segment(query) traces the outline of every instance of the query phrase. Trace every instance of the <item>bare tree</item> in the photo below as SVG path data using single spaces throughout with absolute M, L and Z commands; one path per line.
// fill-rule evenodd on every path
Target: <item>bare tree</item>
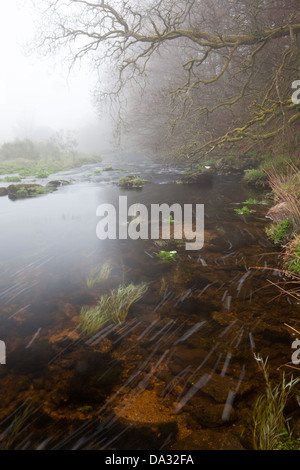
M 194 130 L 181 148 L 182 154 L 195 159 L 221 148 L 246 140 L 258 143 L 279 136 L 287 140 L 300 116 L 299 109 L 291 101 L 291 85 L 299 73 L 299 43 L 300 21 L 299 0 L 229 0 L 225 1 L 191 0 L 180 1 L 168 0 L 146 0 L 139 2 L 132 0 L 44 0 L 43 17 L 46 21 L 39 32 L 40 44 L 45 51 L 67 46 L 72 62 L 87 58 L 99 73 L 98 96 L 117 98 L 120 106 L 126 106 L 126 98 L 136 83 L 145 88 L 147 78 L 153 69 L 153 61 L 158 56 L 166 58 L 162 87 L 171 97 L 172 128 L 186 121 L 186 128 Z M 181 61 L 179 79 L 168 81 L 168 59 L 171 54 Z M 104 87 L 103 67 L 107 67 L 106 72 L 108 88 Z M 208 121 L 219 124 L 215 127 L 205 125 Z

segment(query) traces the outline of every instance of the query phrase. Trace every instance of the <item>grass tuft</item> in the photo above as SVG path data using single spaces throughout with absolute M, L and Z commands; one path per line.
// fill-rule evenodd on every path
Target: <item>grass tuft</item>
M 252 416 L 253 420 L 253 445 L 255 450 L 282 450 L 286 448 L 300 449 L 300 441 L 294 438 L 290 430 L 288 420 L 285 415 L 285 410 L 287 402 L 291 395 L 295 386 L 300 380 L 299 378 L 287 380 L 283 372 L 281 384 L 272 387 L 267 370 L 267 359 L 264 361 L 261 357 L 254 355 L 255 358 L 264 376 L 266 385 L 265 392 L 258 397 L 255 403 Z
M 109 261 L 107 261 L 100 267 L 98 266 L 92 269 L 86 279 L 87 285 L 90 289 L 92 287 L 97 283 L 99 283 L 108 279 L 110 275 L 112 269 L 111 265 Z
M 82 330 L 85 335 L 90 336 L 94 335 L 106 323 L 110 321 L 116 324 L 124 322 L 128 314 L 129 309 L 131 305 L 141 299 L 148 289 L 148 283 L 141 283 L 137 285 L 132 283 L 126 286 L 121 285 L 116 289 L 111 290 L 110 294 L 103 295 L 95 306 L 90 307 L 86 306 L 82 307 L 80 315 L 80 325 Z

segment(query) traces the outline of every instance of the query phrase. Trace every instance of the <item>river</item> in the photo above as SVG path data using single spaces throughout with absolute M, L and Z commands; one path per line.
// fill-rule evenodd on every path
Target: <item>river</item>
M 271 378 L 278 381 L 281 367 L 291 360 L 291 335 L 283 323 L 297 321 L 299 307 L 295 301 L 280 294 L 272 283 L 284 280 L 276 269 L 279 255 L 267 239 L 265 232 L 267 207 L 263 204 L 253 206 L 254 213 L 244 218 L 234 212 L 253 193 L 235 176 L 216 176 L 211 184 L 202 186 L 176 184 L 181 172 L 180 168 L 164 167 L 146 161 L 122 166 L 149 180 L 141 191 L 121 190 L 116 183 L 124 171 L 97 172 L 104 164 L 93 165 L 52 176 L 72 182 L 53 193 L 35 198 L 13 201 L 5 197 L 0 198 L 1 229 L 0 259 L 1 263 L 0 294 L 0 339 L 6 344 L 6 364 L 0 366 L 0 441 L 5 449 L 151 449 L 155 450 L 232 449 L 251 448 L 251 410 L 257 397 L 265 389 L 264 378 L 258 369 L 254 354 L 268 360 Z M 204 247 L 198 251 L 186 251 L 184 244 L 172 240 L 161 245 L 153 240 L 99 240 L 96 235 L 96 208 L 103 203 L 117 204 L 120 195 L 128 196 L 128 204 L 141 203 L 148 206 L 155 203 L 204 204 L 205 224 Z M 143 298 L 132 306 L 124 323 L 106 325 L 92 340 L 85 337 L 78 326 L 82 306 L 95 304 L 98 298 L 119 285 L 146 282 L 150 285 Z M 88 287 L 86 280 L 91 269 L 110 262 L 111 272 L 109 279 Z M 169 263 L 163 263 L 156 255 L 160 250 L 177 251 L 178 257 Z

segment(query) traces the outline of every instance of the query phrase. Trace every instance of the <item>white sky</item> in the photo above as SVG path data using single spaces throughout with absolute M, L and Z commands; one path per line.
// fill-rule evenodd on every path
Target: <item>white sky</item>
M 68 68 L 60 63 L 57 59 L 43 59 L 26 55 L 22 45 L 32 37 L 34 32 L 34 16 L 29 9 L 29 1 L 25 1 L 20 5 L 19 0 L 0 0 L 0 144 L 17 136 L 24 137 L 20 134 L 43 127 L 51 127 L 55 130 L 64 129 L 75 129 L 88 123 L 97 123 L 96 112 L 92 105 L 90 93 L 94 82 L 92 77 L 82 71 L 74 73 L 68 76 Z

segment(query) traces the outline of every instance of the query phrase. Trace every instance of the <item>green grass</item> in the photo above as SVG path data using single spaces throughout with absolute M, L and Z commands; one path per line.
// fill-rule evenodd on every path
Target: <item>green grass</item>
M 20 189 L 16 191 L 16 194 L 17 198 L 21 198 L 20 199 L 28 197 L 28 192 L 24 189 Z
M 234 212 L 239 215 L 248 215 L 252 212 L 247 206 L 243 206 L 243 207 L 238 209 L 234 209 Z
M 288 243 L 284 253 L 284 268 L 291 273 L 298 274 L 300 274 L 300 235 L 298 235 Z
M 17 176 L 5 176 L 5 178 L 1 180 L 1 181 L 14 183 L 19 182 L 23 181 L 21 180 L 23 179 Z
M 120 178 L 118 183 L 120 187 L 127 189 L 138 189 L 143 187 L 146 182 L 147 184 L 147 180 L 146 180 L 134 175 L 127 175 Z
M 13 173 L 19 175 L 19 177 L 29 177 L 44 178 L 60 171 L 68 170 L 79 167 L 85 164 L 96 163 L 101 161 L 100 157 L 92 155 L 79 155 L 73 158 L 69 157 L 62 157 L 59 159 L 47 159 L 32 160 L 21 158 L 5 161 L 0 159 L 0 175 L 8 175 Z
M 263 170 L 259 169 L 253 169 L 246 172 L 244 179 L 246 183 L 252 185 L 260 187 L 260 186 L 264 186 L 267 182 L 267 175 Z
M 92 269 L 87 277 L 86 282 L 87 282 L 87 286 L 91 288 L 92 287 L 97 283 L 99 283 L 108 279 L 110 275 L 112 268 L 110 262 L 106 262 L 100 267 L 98 266 Z
M 281 383 L 275 386 L 271 384 L 267 370 L 267 358 L 264 362 L 259 356 L 254 356 L 264 376 L 266 385 L 265 390 L 257 399 L 254 405 L 252 417 L 253 421 L 253 446 L 255 450 L 281 450 L 300 449 L 300 443 L 299 439 L 294 438 L 290 430 L 289 423 L 285 415 L 287 403 L 292 394 L 293 389 L 300 380 L 299 378 L 295 379 L 291 378 L 288 382 L 283 372 Z
M 264 159 L 260 167 L 264 169 L 268 172 L 272 170 L 274 170 L 281 173 L 285 172 L 288 168 L 289 166 L 295 163 L 294 159 L 286 156 L 278 156 L 275 158 L 271 155 L 267 155 Z
M 162 250 L 158 252 L 160 253 L 155 253 L 157 257 L 159 257 L 162 261 L 166 263 L 170 262 L 175 261 L 178 257 L 177 251 L 164 251 Z
M 36 178 L 40 179 L 47 178 L 49 177 L 51 173 L 47 172 L 48 171 L 44 171 L 40 170 L 42 171 L 38 171 L 35 175 Z
M 249 205 L 256 205 L 261 203 L 256 199 L 252 198 L 247 199 L 244 203 L 244 204 Z
M 141 283 L 137 285 L 132 283 L 126 286 L 121 285 L 116 289 L 111 290 L 110 294 L 103 295 L 94 307 L 86 306 L 82 307 L 80 315 L 80 326 L 84 334 L 88 336 L 94 335 L 102 326 L 108 322 L 112 322 L 116 324 L 126 321 L 129 309 L 132 305 L 134 303 L 141 299 L 148 289 L 148 283 Z
M 272 224 L 270 227 L 266 227 L 265 230 L 267 234 L 275 244 L 281 244 L 285 243 L 290 239 L 292 226 L 290 221 L 288 218 L 276 224 Z

